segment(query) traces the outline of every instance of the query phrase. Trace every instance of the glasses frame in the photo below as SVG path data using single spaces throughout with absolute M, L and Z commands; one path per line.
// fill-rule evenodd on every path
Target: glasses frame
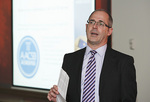
M 104 21 L 100 20 L 98 21 L 100 22 L 96 22 L 95 20 L 87 20 L 88 25 L 90 22 L 91 21 L 95 22 L 94 25 L 97 23 L 103 22 L 106 27 L 111 28 L 111 27 L 107 25 Z

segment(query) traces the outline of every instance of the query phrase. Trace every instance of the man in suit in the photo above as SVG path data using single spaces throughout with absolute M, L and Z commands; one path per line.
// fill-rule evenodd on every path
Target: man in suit
M 100 10 L 95 10 L 90 16 L 86 25 L 87 45 L 87 47 L 72 53 L 66 54 L 64 57 L 62 68 L 64 69 L 70 78 L 67 93 L 66 101 L 69 102 L 123 102 L 135 102 L 136 100 L 137 91 L 136 76 L 133 57 L 130 56 L 117 51 L 112 49 L 111 47 L 107 45 L 108 38 L 112 33 L 113 30 L 112 25 L 113 21 L 111 15 L 106 11 L 102 9 L 98 9 Z M 91 55 L 90 51 L 92 50 L 96 51 L 96 55 L 95 53 L 93 59 L 96 68 L 93 72 L 91 72 L 92 76 L 96 76 L 95 77 L 91 79 L 96 81 L 92 82 L 88 83 L 91 84 L 92 88 L 88 88 L 86 89 L 92 89 L 92 91 L 90 90 L 90 95 L 84 91 L 85 87 L 87 64 L 90 57 L 91 59 Z M 47 97 L 49 101 L 56 101 L 57 94 L 59 94 L 57 85 L 54 85 L 50 90 Z M 87 99 L 83 96 L 87 96 L 91 96 Z M 96 70 L 96 74 L 93 74 L 93 73 Z

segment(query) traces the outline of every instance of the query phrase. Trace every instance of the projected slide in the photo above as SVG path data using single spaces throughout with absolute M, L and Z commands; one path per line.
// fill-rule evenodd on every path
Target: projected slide
M 57 84 L 62 63 L 64 54 L 77 50 L 86 46 L 86 40 L 85 25 L 89 15 L 95 8 L 95 0 L 12 0 L 13 18 L 12 32 L 13 40 L 13 86 L 19 86 L 32 88 L 49 89 L 52 85 Z

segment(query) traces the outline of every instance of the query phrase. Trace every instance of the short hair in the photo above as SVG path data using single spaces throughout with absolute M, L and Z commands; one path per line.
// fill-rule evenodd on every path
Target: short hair
M 89 17 L 89 20 L 93 13 L 95 13 L 97 11 L 103 11 L 108 14 L 109 18 L 108 25 L 110 27 L 112 27 L 113 23 L 113 19 L 110 13 L 104 9 L 98 9 L 94 11 L 93 11 Z

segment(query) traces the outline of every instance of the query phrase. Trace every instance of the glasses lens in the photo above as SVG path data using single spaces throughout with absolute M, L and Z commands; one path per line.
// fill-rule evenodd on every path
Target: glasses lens
M 94 25 L 95 23 L 95 21 L 89 21 L 89 24 Z
M 103 21 L 99 21 L 101 22 L 98 22 L 98 25 L 102 27 L 106 26 L 105 25 Z

